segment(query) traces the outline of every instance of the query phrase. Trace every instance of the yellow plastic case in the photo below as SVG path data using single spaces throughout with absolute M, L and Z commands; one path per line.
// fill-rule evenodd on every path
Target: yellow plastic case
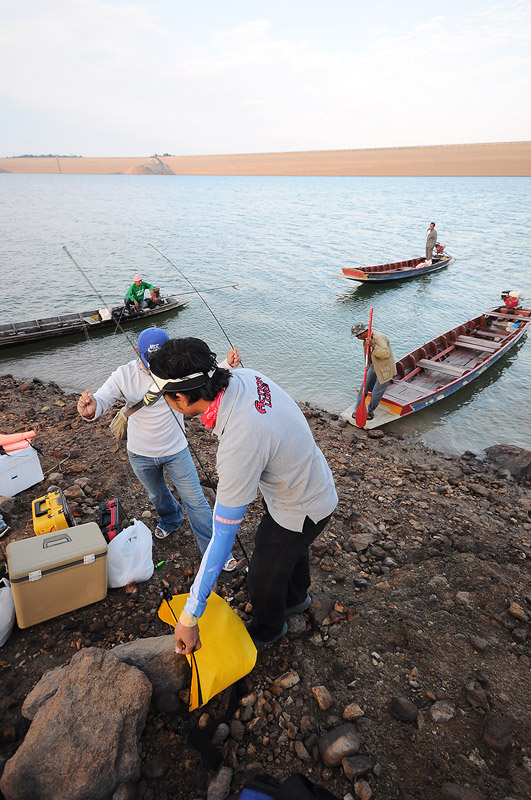
M 33 526 L 35 534 L 39 536 L 43 534 L 73 527 L 75 523 L 68 507 L 67 501 L 64 497 L 63 492 L 59 489 L 58 491 L 50 492 L 45 496 L 35 499 L 32 503 L 32 508 Z

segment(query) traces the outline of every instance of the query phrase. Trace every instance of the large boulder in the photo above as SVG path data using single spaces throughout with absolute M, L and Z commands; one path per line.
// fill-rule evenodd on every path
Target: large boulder
M 0 783 L 0 789 L 7 800 L 100 800 L 112 797 L 114 791 L 125 781 L 138 780 L 140 773 L 139 740 L 145 724 L 152 691 L 151 683 L 141 671 L 120 661 L 109 652 L 96 648 L 88 648 L 75 655 L 68 666 L 45 678 L 44 687 L 36 687 L 25 702 L 25 714 L 33 716 L 33 721 L 21 746 L 6 764 Z
M 153 686 L 154 693 L 157 695 L 168 692 L 178 693 L 190 684 L 190 668 L 186 656 L 177 654 L 175 650 L 175 639 L 173 634 L 134 640 L 114 647 L 111 652 L 122 661 L 136 667 L 144 672 Z
M 512 445 L 502 444 L 489 447 L 485 450 L 488 459 L 492 461 L 498 470 L 508 472 L 517 480 L 522 482 L 526 480 L 531 480 L 531 451 Z

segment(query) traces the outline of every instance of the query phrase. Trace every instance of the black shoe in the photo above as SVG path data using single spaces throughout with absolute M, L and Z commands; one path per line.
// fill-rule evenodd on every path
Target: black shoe
M 257 639 L 250 635 L 257 650 L 257 652 L 261 652 L 271 644 L 282 638 L 282 637 L 286 635 L 288 628 L 287 623 L 285 620 L 281 632 L 272 638 L 266 641 Z
M 301 613 L 307 610 L 310 606 L 312 602 L 311 595 L 307 594 L 306 598 L 300 603 L 290 607 L 286 608 L 286 617 L 292 614 Z
M 368 410 L 367 413 L 367 418 L 368 420 L 372 420 L 374 417 L 374 413 Z

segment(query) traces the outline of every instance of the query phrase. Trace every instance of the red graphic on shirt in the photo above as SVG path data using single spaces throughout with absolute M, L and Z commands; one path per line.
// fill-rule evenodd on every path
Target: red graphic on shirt
M 262 381 L 260 377 L 256 376 L 258 399 L 255 403 L 255 406 L 259 413 L 264 414 L 266 413 L 266 407 L 272 407 L 270 390 L 268 384 Z

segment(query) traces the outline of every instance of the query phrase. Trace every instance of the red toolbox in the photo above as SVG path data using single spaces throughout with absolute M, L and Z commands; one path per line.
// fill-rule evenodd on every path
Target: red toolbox
M 106 540 L 110 542 L 123 528 L 129 524 L 128 518 L 121 504 L 118 499 L 115 498 L 108 501 L 99 507 L 99 526 Z

